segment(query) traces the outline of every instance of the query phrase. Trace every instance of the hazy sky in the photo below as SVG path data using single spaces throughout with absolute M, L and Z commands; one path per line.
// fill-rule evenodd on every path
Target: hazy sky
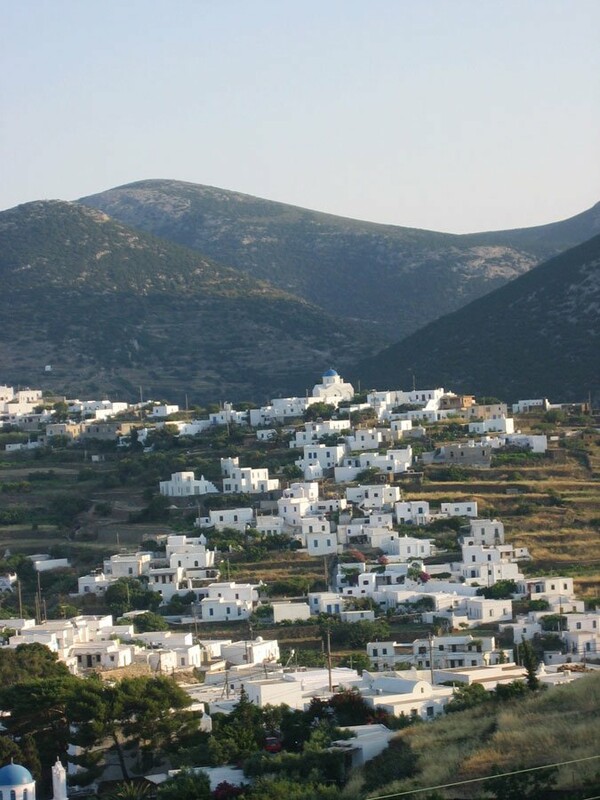
M 1 148 L 0 209 L 42 198 L 70 199 L 145 178 L 173 178 L 222 187 L 346 216 L 382 222 L 458 232 L 541 224 L 570 216 L 600 201 L 600 0 L 0 0 Z

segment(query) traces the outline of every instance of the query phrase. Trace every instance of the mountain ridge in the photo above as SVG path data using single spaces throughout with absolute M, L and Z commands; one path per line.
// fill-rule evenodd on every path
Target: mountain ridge
M 80 199 L 80 203 L 97 208 L 127 224 L 189 247 L 247 274 L 263 279 L 336 315 L 363 320 L 392 341 L 408 335 L 434 319 L 456 309 L 526 271 L 541 261 L 590 237 L 600 226 L 600 204 L 572 218 L 545 226 L 507 231 L 467 234 L 452 234 L 355 220 L 232 191 L 187 182 L 159 179 L 134 182 Z
M 199 400 L 264 398 L 266 392 L 302 392 L 330 363 L 350 364 L 354 349 L 372 353 L 382 342 L 363 326 L 338 319 L 300 299 L 184 248 L 127 227 L 96 210 L 64 201 L 36 201 L 0 213 L 0 272 L 5 288 L 0 299 L 0 312 L 5 332 L 0 348 L 5 380 L 30 383 L 40 372 L 48 388 L 62 385 L 67 391 L 124 392 L 131 398 L 141 383 L 156 394 L 180 398 L 185 390 Z M 52 374 L 42 372 L 45 364 L 53 365 Z
M 515 399 L 533 396 L 568 401 L 581 401 L 600 393 L 600 234 L 534 268 L 508 284 L 440 319 L 356 365 L 349 375 L 362 380 L 363 384 L 386 388 L 406 384 L 409 373 L 415 374 L 419 383 L 433 383 L 454 389 Z

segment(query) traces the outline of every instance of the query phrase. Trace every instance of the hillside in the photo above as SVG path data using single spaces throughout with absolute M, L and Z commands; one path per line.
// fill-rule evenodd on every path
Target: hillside
M 510 795 L 508 782 L 503 784 L 504 794 L 488 783 L 465 784 L 427 796 L 443 798 L 480 798 L 488 795 L 487 788 L 494 797 L 592 798 L 600 777 L 594 744 L 600 733 L 597 711 L 600 688 L 600 675 L 593 673 L 569 684 L 511 702 L 497 703 L 490 701 L 472 709 L 447 715 L 431 723 L 412 726 L 398 735 L 400 739 L 417 760 L 413 777 L 386 782 L 386 765 L 372 762 L 382 770 L 377 774 L 373 768 L 366 773 L 377 789 L 366 796 L 387 796 L 415 789 L 488 777 L 496 773 L 533 768 L 575 759 L 592 759 L 579 764 L 559 767 L 553 772 L 542 772 L 542 776 L 550 781 L 550 788 L 534 794 L 526 774 L 515 778 Z M 387 765 L 388 775 L 394 771 L 393 761 Z
M 370 326 L 379 326 L 390 342 L 407 335 L 443 315 L 457 309 L 523 273 L 539 262 L 600 233 L 600 205 L 567 221 L 529 229 L 470 235 L 456 235 L 371 223 L 334 216 L 213 187 L 168 180 L 148 180 L 115 188 L 80 200 L 83 204 L 100 209 L 126 224 L 183 245 L 301 297 L 337 315 L 367 321 Z
M 26 204 L 0 214 L 0 276 L 3 288 L 0 303 L 3 336 L 0 345 L 1 380 L 10 383 L 41 383 L 44 390 L 59 387 L 68 392 L 113 393 L 136 398 L 142 385 L 146 396 L 164 396 L 183 403 L 186 391 L 190 400 L 263 399 L 268 395 L 293 391 L 303 392 L 327 366 L 348 364 L 356 349 L 365 354 L 374 350 L 378 342 L 364 326 L 334 319 L 322 310 L 254 278 L 211 262 L 197 253 L 127 228 L 97 211 L 76 204 L 50 201 Z M 45 364 L 52 365 L 52 373 L 44 373 Z
M 414 372 L 419 386 L 432 384 L 509 398 L 546 396 L 555 400 L 583 400 L 600 390 L 600 235 L 550 260 L 488 295 L 437 321 L 360 364 L 353 373 L 367 385 L 380 388 L 406 385 L 409 372 Z

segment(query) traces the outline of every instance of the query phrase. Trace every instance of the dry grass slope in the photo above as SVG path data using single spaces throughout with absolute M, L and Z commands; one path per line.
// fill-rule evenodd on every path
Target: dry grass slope
M 398 734 L 407 740 L 419 758 L 417 775 L 413 778 L 395 782 L 378 790 L 379 795 L 488 776 L 496 769 L 503 771 L 533 767 L 597 755 L 600 738 L 600 673 L 588 675 L 571 684 L 553 689 L 509 705 L 486 706 L 450 715 L 430 724 L 414 726 Z M 594 761 L 559 769 L 556 788 L 566 791 L 583 789 L 586 781 L 600 780 L 600 763 Z M 453 788 L 445 797 L 470 799 L 482 796 L 482 783 Z

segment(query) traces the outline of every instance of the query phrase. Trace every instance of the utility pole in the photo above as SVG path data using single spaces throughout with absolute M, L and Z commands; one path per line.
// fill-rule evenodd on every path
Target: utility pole
M 19 578 L 17 581 L 18 600 L 19 610 L 19 615 L 22 620 L 23 618 L 23 613 L 22 596 L 21 581 Z
M 434 684 L 434 679 L 433 656 L 433 636 L 430 631 L 428 638 L 429 643 L 430 669 L 431 683 L 433 687 Z
M 38 606 L 40 618 L 41 621 L 42 603 L 42 598 L 41 587 L 40 574 L 41 573 L 37 572 L 37 584 Z
M 328 678 L 328 688 L 330 693 L 333 693 L 332 674 L 331 651 L 330 626 L 328 622 L 327 629 L 327 656 Z

